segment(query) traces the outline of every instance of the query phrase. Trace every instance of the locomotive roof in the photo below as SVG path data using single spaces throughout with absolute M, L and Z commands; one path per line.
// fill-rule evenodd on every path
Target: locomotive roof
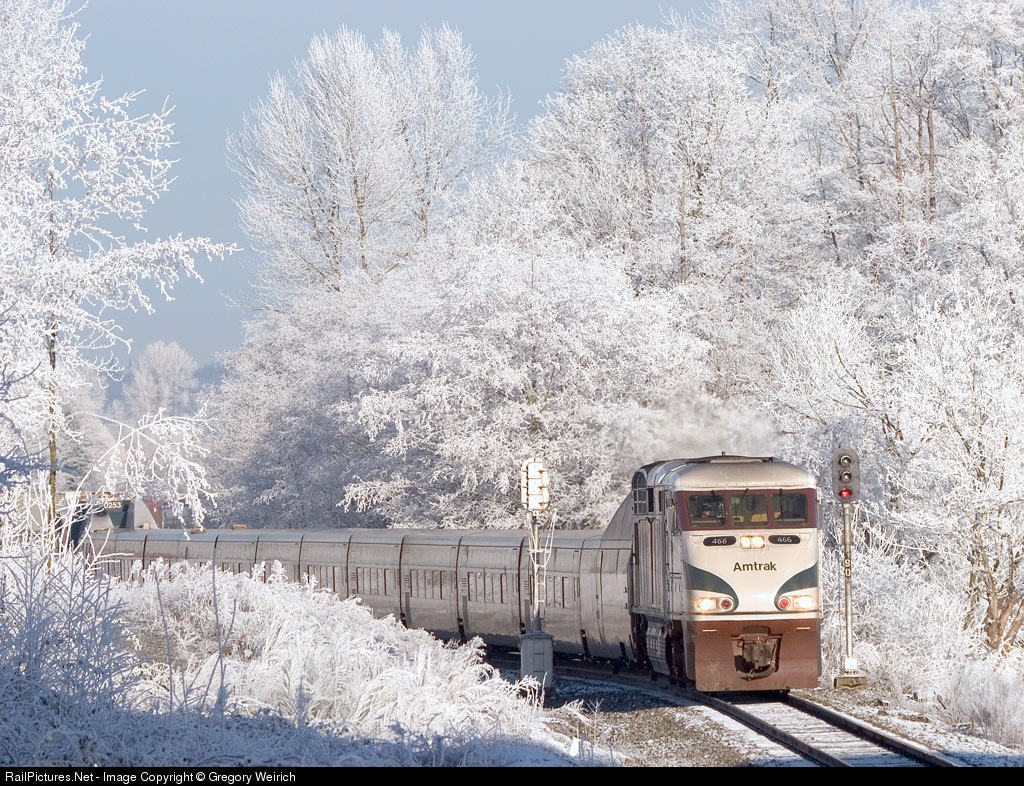
M 645 466 L 648 487 L 664 485 L 679 489 L 721 489 L 772 488 L 789 487 L 812 488 L 817 485 L 815 476 L 801 467 L 769 457 L 722 455 L 718 456 L 678 459 Z

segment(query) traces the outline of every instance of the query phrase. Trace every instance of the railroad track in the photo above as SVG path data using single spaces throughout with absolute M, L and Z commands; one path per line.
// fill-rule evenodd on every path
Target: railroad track
M 963 765 L 924 747 L 882 731 L 859 720 L 790 694 L 772 694 L 768 695 L 744 694 L 709 695 L 679 687 L 686 695 L 731 717 L 815 764 L 828 767 L 955 767 Z
M 829 767 L 957 767 L 965 765 L 910 741 L 903 739 L 856 719 L 792 694 L 780 692 L 717 694 L 707 694 L 663 680 L 653 681 L 648 673 L 629 671 L 615 674 L 608 668 L 584 662 L 562 662 L 556 658 L 556 692 L 558 678 L 572 678 L 628 687 L 655 695 L 662 701 L 691 705 L 700 704 L 728 717 L 813 765 Z M 517 674 L 519 665 L 516 654 L 487 658 L 497 667 Z

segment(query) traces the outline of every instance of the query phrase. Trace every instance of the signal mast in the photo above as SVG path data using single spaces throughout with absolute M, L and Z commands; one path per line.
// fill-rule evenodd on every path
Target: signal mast
M 533 573 L 532 602 L 532 629 L 520 635 L 521 677 L 532 676 L 541 684 L 547 694 L 554 692 L 553 667 L 553 636 L 543 631 L 542 604 L 542 572 L 550 555 L 550 544 L 545 545 L 542 541 L 538 516 L 549 511 L 550 489 L 548 472 L 539 458 L 533 457 L 523 463 L 520 476 L 521 500 L 531 525 L 530 554 Z
M 833 475 L 833 493 L 842 507 L 843 525 L 843 544 L 844 552 L 843 565 L 845 596 L 845 654 L 842 673 L 834 679 L 834 687 L 861 687 L 867 683 L 867 678 L 859 671 L 857 661 L 853 654 L 852 625 L 852 542 L 851 507 L 860 497 L 860 479 L 859 460 L 856 452 L 847 448 L 841 448 L 834 454 L 832 463 Z

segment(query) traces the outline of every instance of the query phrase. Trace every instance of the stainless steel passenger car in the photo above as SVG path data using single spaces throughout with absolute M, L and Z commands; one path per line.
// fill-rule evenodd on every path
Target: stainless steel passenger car
M 770 690 L 817 686 L 821 671 L 816 487 L 813 476 L 796 466 L 769 458 L 722 455 L 649 464 L 633 474 L 632 490 L 604 531 L 555 531 L 543 575 L 541 600 L 544 630 L 553 636 L 555 652 L 646 666 L 709 691 Z M 466 641 L 477 635 L 492 646 L 517 647 L 521 635 L 533 627 L 533 575 L 528 531 L 352 530 L 229 530 L 192 533 L 170 530 L 114 530 L 90 535 L 85 546 L 107 557 L 110 573 L 128 578 L 134 564 L 147 565 L 158 559 L 206 562 L 232 572 L 248 572 L 261 563 L 279 562 L 290 579 L 308 578 L 343 597 L 357 596 L 379 616 L 393 615 L 407 626 L 428 630 L 443 638 Z

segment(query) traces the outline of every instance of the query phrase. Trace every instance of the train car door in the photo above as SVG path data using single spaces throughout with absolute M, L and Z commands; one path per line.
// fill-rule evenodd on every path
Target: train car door
M 463 535 L 456 531 L 409 531 L 404 538 L 401 557 L 402 621 L 409 627 L 429 630 L 442 639 L 455 639 L 459 637 L 456 575 L 459 544 Z
M 633 541 L 608 539 L 597 536 L 586 539 L 581 555 L 580 580 L 582 635 L 589 657 L 629 660 L 636 659 L 629 613 L 628 574 Z
M 526 630 L 526 623 L 521 614 L 520 595 L 520 562 L 524 553 L 528 548 L 528 534 L 521 532 L 477 532 L 464 534 L 459 546 L 457 567 L 458 581 L 458 620 L 460 637 L 464 640 L 479 635 L 489 644 L 513 647 L 518 646 L 520 634 Z
M 348 555 L 348 581 L 350 594 L 357 596 L 372 610 L 375 617 L 381 618 L 391 614 L 398 620 L 401 614 L 400 565 L 402 542 L 407 532 L 403 530 L 363 530 L 355 529 L 350 531 Z
M 546 557 L 546 564 L 543 574 L 543 601 L 542 614 L 544 622 L 543 630 L 555 638 L 556 651 L 584 654 L 583 625 L 581 615 L 581 556 L 586 535 L 576 533 L 559 533 L 553 541 L 550 552 Z

